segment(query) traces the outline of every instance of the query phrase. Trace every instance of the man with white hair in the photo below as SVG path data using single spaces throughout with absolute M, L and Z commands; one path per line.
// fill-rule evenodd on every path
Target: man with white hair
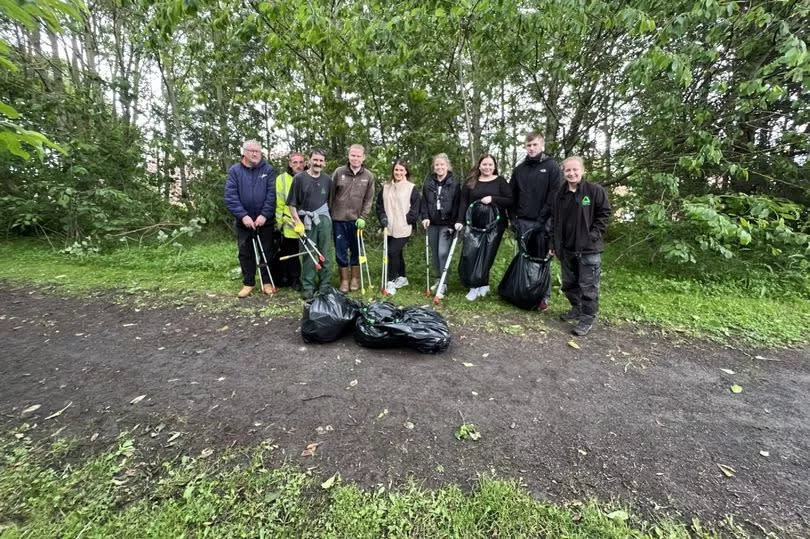
M 271 251 L 273 242 L 276 191 L 275 184 L 276 173 L 273 167 L 263 159 L 261 144 L 255 140 L 246 140 L 242 147 L 242 160 L 229 168 L 225 188 L 225 205 L 235 218 L 235 229 L 238 246 L 238 257 L 242 274 L 243 286 L 236 296 L 240 298 L 247 297 L 255 287 L 256 261 L 252 239 L 257 236 L 269 260 L 272 255 Z M 273 291 L 267 268 L 262 268 L 263 292 L 270 295 Z

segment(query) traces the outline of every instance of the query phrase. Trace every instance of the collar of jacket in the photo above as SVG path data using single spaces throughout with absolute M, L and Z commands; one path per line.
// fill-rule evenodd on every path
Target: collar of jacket
M 263 158 L 260 161 L 255 167 L 251 167 L 245 164 L 244 159 L 245 158 L 241 159 L 240 160 L 240 164 L 245 168 L 249 170 L 252 170 L 260 168 L 267 163 L 266 162 Z
M 524 163 L 533 165 L 542 163 L 550 158 L 550 156 L 542 152 L 536 156 L 532 157 L 528 157 L 528 156 L 524 159 Z
M 351 167 L 350 163 L 347 161 L 345 165 L 347 172 L 351 174 L 351 175 L 355 177 L 361 175 L 365 169 L 364 165 L 361 165 L 356 174 Z
M 429 174 L 429 179 L 436 183 L 437 184 L 445 184 L 449 182 L 450 181 L 455 179 L 452 173 L 452 171 L 448 171 L 446 175 L 444 180 L 440 182 L 439 181 L 435 172 Z

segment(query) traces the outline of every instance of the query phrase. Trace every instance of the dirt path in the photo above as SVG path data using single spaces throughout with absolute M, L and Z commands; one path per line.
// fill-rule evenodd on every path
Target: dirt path
M 0 284 L 0 423 L 4 432 L 27 420 L 43 435 L 77 436 L 86 450 L 108 446 L 119 432 L 139 424 L 137 445 L 153 451 L 194 454 L 207 447 L 220 450 L 232 444 L 252 445 L 270 439 L 286 457 L 330 475 L 338 469 L 344 477 L 365 485 L 399 483 L 411 477 L 429 486 L 447 483 L 472 484 L 479 473 L 494 472 L 500 477 L 521 479 L 540 499 L 620 498 L 640 510 L 659 509 L 688 520 L 693 515 L 716 522 L 729 514 L 784 533 L 806 533 L 810 498 L 810 350 L 736 350 L 700 342 L 663 338 L 650 331 L 600 327 L 574 350 L 565 323 L 549 321 L 550 331 L 523 337 L 484 333 L 470 327 L 453 327 L 454 345 L 442 356 L 425 356 L 405 351 L 379 352 L 358 347 L 350 337 L 331 345 L 303 345 L 296 320 L 264 320 L 195 313 L 181 306 L 141 312 L 97 298 L 60 298 Z M 461 442 L 453 438 L 462 416 L 480 429 L 482 440 Z M 310 442 L 321 442 L 314 457 L 299 456 Z M 733 467 L 737 475 L 725 478 L 717 464 Z M 36 403 L 42 408 L 23 416 L 22 410 Z M 733 382 L 744 387 L 739 395 L 728 391 Z M 73 403 L 56 418 L 45 417 Z M 166 449 L 170 436 L 181 433 Z

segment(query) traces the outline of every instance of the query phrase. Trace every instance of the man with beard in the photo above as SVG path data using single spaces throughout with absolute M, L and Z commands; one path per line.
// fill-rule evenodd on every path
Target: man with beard
M 255 140 L 249 140 L 243 143 L 241 161 L 231 166 L 228 172 L 224 195 L 225 205 L 235 218 L 235 229 L 238 246 L 238 257 L 242 273 L 243 287 L 237 294 L 239 298 L 247 297 L 255 287 L 256 258 L 252 239 L 256 237 L 260 241 L 265 253 L 272 257 L 272 248 L 273 226 L 265 226 L 268 220 L 273 217 L 275 206 L 275 169 L 263 159 L 261 144 Z M 267 294 L 273 293 L 267 268 L 261 268 L 261 275 L 264 285 L 262 291 Z
M 331 178 L 322 172 L 325 162 L 325 152 L 314 147 L 310 152 L 308 169 L 295 175 L 287 200 L 287 204 L 294 222 L 294 231 L 300 236 L 306 235 L 315 243 L 325 259 L 321 264 L 321 270 L 316 273 L 315 262 L 308 256 L 303 256 L 301 279 L 303 300 L 312 298 L 317 287 L 320 292 L 328 291 L 331 285 L 332 223 L 328 205 L 331 182 Z
M 279 241 L 279 249 L 278 256 L 271 261 L 271 269 L 277 286 L 290 286 L 294 289 L 301 290 L 300 279 L 301 267 L 299 258 L 295 257 L 283 261 L 277 260 L 281 256 L 296 255 L 299 251 L 300 245 L 297 234 L 294 230 L 294 222 L 286 201 L 292 185 L 293 177 L 304 170 L 306 158 L 304 154 L 299 152 L 291 152 L 288 157 L 288 166 L 286 171 L 278 176 L 275 183 L 276 193 L 275 220 Z
M 525 137 L 526 158 L 513 169 L 510 184 L 513 196 L 512 224 L 518 238 L 530 229 L 539 227 L 544 231 L 551 212 L 552 201 L 563 181 L 559 166 L 552 157 L 544 153 L 544 134 L 537 132 L 530 132 Z M 551 282 L 537 307 L 541 312 L 547 309 L 551 291 Z
M 337 262 L 340 274 L 340 290 L 344 292 L 355 291 L 360 288 L 360 276 L 359 255 L 357 241 L 357 229 L 364 229 L 374 198 L 374 175 L 363 166 L 365 157 L 364 148 L 361 144 L 354 144 L 349 147 L 347 164 L 336 169 L 333 174 L 329 202 L 330 211 L 334 221 L 333 231 Z

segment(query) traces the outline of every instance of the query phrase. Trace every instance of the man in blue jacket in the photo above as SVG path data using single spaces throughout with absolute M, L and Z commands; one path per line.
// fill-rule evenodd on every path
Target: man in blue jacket
M 263 159 L 261 144 L 253 139 L 243 143 L 241 161 L 231 166 L 228 172 L 225 188 L 225 205 L 235 218 L 235 228 L 238 246 L 238 257 L 242 274 L 243 286 L 236 296 L 243 298 L 249 295 L 255 286 L 256 261 L 252 238 L 257 236 L 269 260 L 272 256 L 271 250 L 274 230 L 275 196 L 275 183 L 276 173 L 273 167 Z M 263 292 L 270 295 L 273 291 L 267 268 L 262 268 Z

